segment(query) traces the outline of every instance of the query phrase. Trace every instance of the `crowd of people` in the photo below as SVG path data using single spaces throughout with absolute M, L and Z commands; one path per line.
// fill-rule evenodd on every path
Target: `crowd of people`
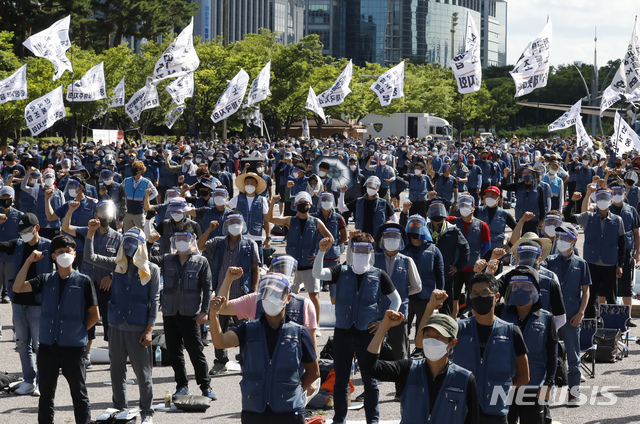
M 399 138 L 369 139 L 363 140 L 336 139 L 267 141 L 263 139 L 195 140 L 180 137 L 159 142 L 34 144 L 15 143 L 5 148 L 0 171 L 0 294 L 3 303 L 12 302 L 12 317 L 0 317 L 5 325 L 12 321 L 24 380 L 14 393 L 39 396 L 38 423 L 54 423 L 54 400 L 59 370 L 69 383 L 76 423 L 91 422 L 91 406 L 85 380 L 98 321 L 102 324 L 109 353 L 113 408 L 127 409 L 126 367 L 129 360 L 137 380 L 142 424 L 153 423 L 152 341 L 160 320 L 175 377 L 175 396 L 190 394 L 183 350 L 187 351 L 202 396 L 215 400 L 211 377 L 226 372 L 229 348 L 239 346 L 242 371 L 241 420 L 245 423 L 304 423 L 306 402 L 319 385 L 320 292 L 328 291 L 336 315 L 333 334 L 334 424 L 346 423 L 354 357 L 364 384 L 363 400 L 367 423 L 377 423 L 380 418 L 378 381 L 394 381 L 403 423 L 552 423 L 547 401 L 555 383 L 559 339 L 564 343 L 568 366 L 568 407 L 580 406 L 580 331 L 582 319 L 597 317 L 599 304 L 632 304 L 634 265 L 640 258 L 639 178 L 640 156 L 616 154 L 608 140 L 594 140 L 594 148 L 579 148 L 575 139 L 527 140 L 470 139 L 459 141 Z M 523 403 L 500 395 L 512 390 L 541 401 Z M 275 254 L 275 235 L 284 235 L 285 255 Z M 216 351 L 212 365 L 204 354 L 209 335 Z M 584 244 L 578 252 L 579 229 L 584 232 Z

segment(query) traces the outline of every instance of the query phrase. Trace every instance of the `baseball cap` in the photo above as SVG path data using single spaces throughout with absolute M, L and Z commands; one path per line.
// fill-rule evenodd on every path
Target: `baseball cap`
M 19 233 L 34 226 L 39 224 L 38 218 L 37 218 L 35 214 L 29 212 L 25 213 L 24 213 L 20 220 L 18 224 L 18 233 Z
M 497 194 L 499 197 L 501 193 L 501 192 L 499 188 L 495 186 L 490 186 L 485 189 L 485 193 L 490 192 Z
M 425 325 L 422 329 L 423 331 L 427 328 L 432 328 L 439 332 L 442 336 L 452 338 L 457 338 L 458 329 L 458 325 L 457 321 L 450 316 L 445 314 L 435 314 L 430 317 Z

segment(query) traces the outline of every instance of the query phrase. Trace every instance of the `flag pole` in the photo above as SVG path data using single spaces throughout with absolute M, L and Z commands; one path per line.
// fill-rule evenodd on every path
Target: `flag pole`
M 534 139 L 534 143 L 535 143 L 537 139 L 538 123 L 539 110 L 540 98 L 540 92 L 538 89 L 537 96 L 537 102 L 536 113 L 535 126 Z
M 195 70 L 194 73 L 194 90 L 192 98 L 193 116 L 193 124 L 194 140 L 198 139 L 197 138 L 197 121 L 196 114 L 195 93 L 195 85 L 196 87 L 195 80 Z
M 75 100 L 75 96 L 76 95 L 72 95 L 72 120 L 71 137 L 71 142 L 73 142 L 75 134 L 75 106 L 74 108 Z M 72 94 L 73 94 L 73 82 L 75 71 L 73 68 L 73 54 L 72 35 L 72 31 L 70 27 L 69 29 L 69 35 L 71 46 L 71 57 L 72 75 L 71 84 L 72 90 Z
M 459 124 L 459 130 L 458 139 L 459 143 L 461 143 L 462 135 L 461 137 L 462 127 L 462 116 L 463 104 L 463 100 L 464 94 L 461 93 L 460 105 Z

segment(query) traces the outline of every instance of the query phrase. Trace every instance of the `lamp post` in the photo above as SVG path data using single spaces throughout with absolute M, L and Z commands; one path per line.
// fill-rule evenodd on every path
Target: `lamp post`
M 451 31 L 451 57 L 450 59 L 452 60 L 454 56 L 454 42 L 455 28 L 457 25 L 458 18 L 458 14 L 459 13 L 455 12 L 452 15 L 451 28 L 450 33 Z

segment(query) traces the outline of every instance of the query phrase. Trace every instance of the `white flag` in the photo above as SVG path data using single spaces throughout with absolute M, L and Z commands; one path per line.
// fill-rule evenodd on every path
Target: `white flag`
M 588 134 L 583 124 L 582 117 L 579 117 L 576 121 L 575 126 L 578 142 L 578 147 L 587 147 L 585 148 L 593 147 L 592 139 Z
M 112 108 L 123 106 L 125 105 L 125 79 L 124 76 L 118 84 L 112 91 L 113 96 L 112 97 L 109 104 L 109 107 Z
M 167 78 L 179 77 L 196 70 L 199 66 L 200 62 L 193 44 L 193 16 L 190 24 L 178 35 L 164 52 L 157 62 L 154 69 L 154 79 L 161 80 Z
M 624 74 L 626 79 L 627 85 L 626 89 L 627 93 L 631 93 L 640 87 L 640 32 L 638 26 L 637 20 L 636 20 L 627 51 L 622 62 L 624 69 Z
M 211 119 L 216 123 L 226 118 L 236 112 L 240 108 L 248 86 L 249 76 L 242 68 L 235 77 L 230 82 L 222 95 L 218 100 L 214 109 L 211 115 Z
M 269 89 L 270 83 L 270 75 L 271 61 L 269 61 L 254 80 L 251 85 L 249 93 L 246 99 L 244 107 L 249 107 L 261 101 L 266 99 L 271 93 Z
M 602 117 L 605 110 L 606 110 L 614 104 L 619 101 L 621 97 L 621 93 L 617 92 L 610 86 L 605 89 L 602 95 L 600 109 L 600 117 Z
M 472 93 L 480 90 L 481 86 L 482 72 L 482 66 L 480 58 L 480 37 L 475 23 L 469 11 L 467 13 L 467 25 L 465 39 L 465 51 L 454 58 L 450 62 L 458 87 L 459 93 L 464 94 Z
M 93 117 L 92 119 L 95 120 L 99 118 L 107 113 L 107 109 L 102 107 L 100 107 L 96 112 Z
M 333 86 L 318 96 L 318 101 L 321 107 L 326 107 L 339 105 L 344 101 L 346 96 L 352 92 L 349 87 L 351 82 L 353 69 L 351 59 L 348 64 L 333 85 Z
M 555 131 L 567 128 L 573 126 L 580 117 L 582 99 L 580 99 L 568 110 L 564 114 L 551 124 L 548 127 L 548 131 Z
M 172 127 L 179 118 L 183 113 L 186 108 L 186 105 L 176 105 L 166 113 L 164 121 L 165 124 L 170 130 Z
M 194 72 L 190 72 L 183 76 L 176 79 L 165 88 L 172 98 L 174 103 L 178 105 L 184 104 L 184 100 L 187 98 L 193 97 L 194 91 Z
M 635 149 L 640 151 L 640 137 L 619 114 L 616 110 L 614 122 L 614 131 L 611 140 L 616 147 L 617 154 L 620 155 L 627 153 Z
M 534 89 L 545 87 L 547 84 L 550 61 L 550 55 L 552 39 L 552 24 L 550 19 L 539 36 L 528 44 L 512 71 L 510 73 L 515 82 L 516 90 L 515 98 L 531 93 Z
M 25 64 L 10 76 L 0 82 L 0 104 L 10 101 L 22 100 L 27 99 L 27 87 L 26 64 Z
M 405 63 L 403 60 L 401 63 L 390 69 L 380 76 L 377 81 L 369 87 L 378 95 L 381 106 L 388 106 L 393 98 L 400 98 L 404 96 L 403 89 L 405 69 Z
M 59 79 L 66 69 L 73 73 L 72 65 L 65 53 L 71 46 L 69 34 L 70 15 L 55 23 L 47 29 L 33 35 L 23 42 L 23 45 L 33 53 L 36 57 L 43 57 L 50 61 L 54 66 L 54 73 L 53 80 Z
M 306 114 L 303 118 L 302 123 L 302 137 L 308 139 L 310 138 L 309 124 L 308 121 Z
M 106 88 L 104 74 L 103 62 L 90 69 L 81 79 L 74 82 L 68 86 L 66 98 L 68 102 L 74 100 L 74 101 L 83 102 L 94 101 L 106 98 Z
M 159 106 L 159 101 L 157 89 L 152 80 L 151 77 L 148 76 L 146 85 L 136 92 L 125 105 L 125 110 L 133 122 L 138 121 L 142 112 L 145 110 L 154 108 Z
M 33 136 L 36 136 L 45 130 L 53 126 L 57 120 L 63 119 L 66 115 L 63 99 L 62 85 L 43 96 L 30 102 L 25 109 L 25 120 Z
M 246 125 L 248 126 L 253 125 L 257 127 L 261 127 L 262 119 L 262 118 L 259 107 L 250 110 L 245 116 Z
M 305 108 L 314 112 L 322 118 L 323 122 L 327 123 L 326 122 L 326 118 L 323 109 L 320 105 L 317 97 L 312 87 L 310 86 Z

